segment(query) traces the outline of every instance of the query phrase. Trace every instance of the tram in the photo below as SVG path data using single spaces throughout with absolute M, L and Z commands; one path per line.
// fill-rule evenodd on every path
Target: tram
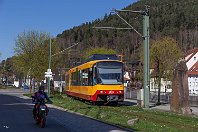
M 123 81 L 124 83 L 123 70 L 123 62 L 119 61 L 117 56 L 113 54 L 94 54 L 84 63 L 69 70 L 65 75 L 65 83 L 66 81 L 65 89 L 67 96 L 71 96 L 85 100 L 90 101 L 93 103 L 100 102 L 122 102 L 124 99 L 124 88 Z

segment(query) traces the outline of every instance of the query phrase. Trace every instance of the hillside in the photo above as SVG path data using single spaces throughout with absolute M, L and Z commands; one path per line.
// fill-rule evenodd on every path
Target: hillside
M 94 29 L 95 26 L 100 27 L 128 27 L 117 15 L 113 14 L 104 14 L 104 18 L 95 20 L 91 22 L 86 22 L 83 24 L 64 31 L 60 34 L 58 34 L 56 38 L 60 51 L 67 48 L 77 42 L 80 44 L 63 53 L 58 56 L 57 64 L 56 68 L 70 68 L 78 62 L 82 60 L 86 50 L 95 47 L 99 47 L 112 48 L 118 52 L 124 54 L 124 58 L 127 63 L 134 62 L 138 62 L 139 57 L 138 53 L 143 42 L 142 38 L 136 33 L 132 30 L 102 30 Z M 145 9 L 145 4 L 150 6 L 150 34 L 151 40 L 155 40 L 165 36 L 170 36 L 176 39 L 181 49 L 185 52 L 190 49 L 198 47 L 198 0 L 141 0 L 128 6 L 123 9 L 138 11 Z M 13 61 L 14 57 L 6 59 L 6 61 L 2 61 L 0 65 L 0 76 L 7 75 L 10 79 L 13 79 L 13 74 L 20 76 L 22 79 L 22 74 L 13 67 Z M 134 27 L 138 32 L 142 33 L 142 28 L 143 24 L 142 19 L 143 18 L 140 14 L 128 13 L 119 13 L 122 17 Z M 54 69 L 53 73 L 54 72 L 58 74 L 58 69 Z
M 145 9 L 145 4 L 150 6 L 150 30 L 151 40 L 154 39 L 154 40 L 164 36 L 170 36 L 177 40 L 182 50 L 185 52 L 190 49 L 198 46 L 198 29 L 198 0 L 165 0 L 161 1 L 157 0 L 141 0 L 137 2 L 130 5 L 124 9 L 137 11 Z M 60 43 L 60 47 L 64 49 L 76 41 L 82 43 L 77 47 L 81 52 L 75 52 L 75 54 L 70 53 L 70 58 L 77 56 L 85 50 L 90 47 L 103 46 L 107 48 L 112 48 L 125 55 L 125 60 L 138 59 L 138 49 L 142 43 L 142 38 L 137 35 L 134 31 L 130 30 L 102 30 L 94 29 L 93 26 L 102 27 L 109 27 L 107 26 L 116 27 L 128 27 L 117 15 L 113 14 L 106 14 L 103 19 L 98 19 L 92 22 L 87 22 L 81 25 L 68 30 L 63 31 L 62 33 L 57 35 L 57 39 L 58 39 Z M 128 13 L 119 13 L 123 18 L 138 30 L 138 32 L 142 33 L 142 16 L 138 14 Z

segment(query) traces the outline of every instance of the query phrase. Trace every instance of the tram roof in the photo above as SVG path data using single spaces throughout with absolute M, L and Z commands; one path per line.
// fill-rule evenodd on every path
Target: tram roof
M 102 61 L 119 61 L 120 63 L 118 56 L 115 54 L 94 54 L 90 56 L 85 62 L 81 63 L 70 69 L 71 70 L 79 66 L 87 65 L 88 64 L 89 65 L 96 62 L 101 60 Z
M 94 54 L 92 55 L 88 58 L 87 63 L 88 61 L 101 60 L 119 60 L 118 56 L 115 54 Z

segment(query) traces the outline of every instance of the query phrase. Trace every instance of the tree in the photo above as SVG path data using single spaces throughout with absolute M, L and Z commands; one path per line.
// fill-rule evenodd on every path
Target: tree
M 32 76 L 39 80 L 42 80 L 44 77 L 44 71 L 45 73 L 48 68 L 49 68 L 49 40 L 47 41 L 45 41 L 44 45 L 37 46 L 35 49 L 34 54 L 32 61 L 32 65 L 31 72 L 30 72 Z M 51 54 L 52 55 L 58 52 L 59 48 L 57 46 L 56 40 L 54 39 L 52 40 L 51 49 L 52 49 Z M 58 59 L 57 56 L 53 56 L 52 58 L 51 56 L 51 67 L 52 71 L 54 71 L 56 67 Z
M 117 52 L 115 50 L 111 49 L 107 49 L 103 47 L 97 47 L 89 49 L 85 52 L 86 54 L 84 56 L 85 60 L 86 59 L 93 54 L 117 54 Z
M 156 81 L 158 85 L 158 100 L 157 104 L 160 104 L 161 80 L 162 78 L 170 80 L 172 80 L 174 68 L 176 64 L 178 61 L 178 59 L 182 57 L 182 52 L 177 43 L 175 40 L 169 37 L 166 37 L 160 40 L 153 41 L 151 46 L 150 53 L 150 59 L 151 67 L 154 68 L 154 72 L 152 74 L 155 79 L 156 77 Z
M 194 0 L 168 0 L 162 1 L 156 0 L 152 0 L 148 1 L 144 0 L 143 1 L 139 1 L 123 9 L 129 10 L 131 9 L 140 10 L 145 8 L 145 2 L 150 5 L 150 13 L 151 11 L 150 20 L 150 32 L 151 38 L 156 40 L 165 35 L 173 37 L 180 45 L 181 49 L 185 52 L 190 49 L 198 46 L 197 32 L 198 26 L 198 1 Z M 100 30 L 92 29 L 92 27 L 101 27 L 105 26 L 110 27 L 127 27 L 123 22 L 118 16 L 114 14 L 109 14 L 111 15 L 107 15 L 102 19 L 98 19 L 92 22 L 86 22 L 86 23 L 68 30 L 64 30 L 62 34 L 57 35 L 57 38 L 63 38 L 72 42 L 83 42 L 82 48 L 83 50 L 90 47 L 100 46 L 110 47 L 117 50 L 118 52 L 122 51 L 125 55 L 125 60 L 132 60 L 134 56 L 137 56 L 138 52 L 137 50 L 141 44 L 142 38 L 131 30 L 125 31 L 127 30 Z M 137 31 L 142 32 L 142 16 L 138 14 L 134 13 L 124 13 L 120 12 L 120 15 L 136 29 Z
M 44 76 L 44 73 L 48 68 L 49 47 L 49 40 L 50 38 L 49 33 L 35 31 L 31 31 L 25 32 L 24 30 L 24 32 L 19 34 L 15 42 L 15 46 L 14 51 L 16 55 L 14 58 L 14 65 L 18 71 L 24 74 L 25 75 L 31 75 L 37 79 L 41 80 Z M 55 40 L 53 41 L 52 42 L 52 54 L 57 52 L 56 51 L 58 50 Z

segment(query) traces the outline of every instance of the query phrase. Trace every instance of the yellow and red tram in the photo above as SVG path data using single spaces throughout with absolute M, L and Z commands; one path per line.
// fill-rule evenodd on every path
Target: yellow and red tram
M 88 61 L 84 63 L 69 70 L 65 75 L 65 80 L 66 84 L 65 89 L 67 95 L 75 97 L 94 102 L 119 102 L 124 100 L 124 89 L 123 80 L 124 82 L 123 73 L 123 63 L 116 58 L 116 55 L 102 55 L 94 54 Z

